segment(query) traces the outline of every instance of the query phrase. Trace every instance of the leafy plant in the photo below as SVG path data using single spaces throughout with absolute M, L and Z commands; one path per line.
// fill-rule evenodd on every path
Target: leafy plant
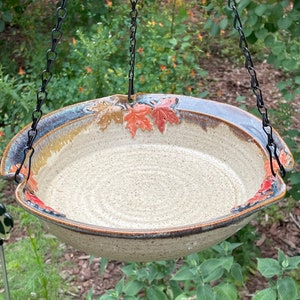
M 2 152 L 2 148 L 4 143 L 10 138 L 27 123 L 29 122 L 34 105 L 34 91 L 33 84 L 31 83 L 22 82 L 22 80 L 20 77 L 16 78 L 9 76 L 8 74 L 4 75 L 3 71 L 0 67 L 0 96 L 1 100 L 0 107 L 0 153 Z
M 7 271 L 10 288 L 11 298 L 16 300 L 31 299 L 67 299 L 64 295 L 64 291 L 66 290 L 66 286 L 59 274 L 61 269 L 64 265 L 62 262 L 58 263 L 62 253 L 62 249 L 59 245 L 59 241 L 53 236 L 44 234 L 41 223 L 34 217 L 26 212 L 21 208 L 13 205 L 7 205 L 7 210 L 15 221 L 15 230 L 23 233 L 21 237 L 12 243 L 5 244 L 5 254 L 7 266 Z M 7 199 L 3 192 L 6 183 L 2 178 L 0 181 L 0 203 Z M 5 295 L 0 292 L 0 299 L 5 299 Z M 3 287 L 2 277 L 0 277 L 0 287 Z
M 257 266 L 259 271 L 263 276 L 269 280 L 269 287 L 258 292 L 254 295 L 253 300 L 273 299 L 286 300 L 294 300 L 299 299 L 299 287 L 293 278 L 289 276 L 290 272 L 297 269 L 300 263 L 300 256 L 289 257 L 284 254 L 281 250 L 278 250 L 278 255 L 277 260 L 272 258 L 257 258 L 258 265 Z
M 294 1 L 292 5 L 290 1 L 283 0 L 278 2 L 273 0 L 261 1 L 253 1 L 248 0 L 244 1 L 237 1 L 239 10 L 244 28 L 245 36 L 250 44 L 256 43 L 260 46 L 264 46 L 264 51 L 259 54 L 266 58 L 268 63 L 272 64 L 277 68 L 285 71 L 289 75 L 287 79 L 278 83 L 278 88 L 280 89 L 285 100 L 292 101 L 296 95 L 300 93 L 300 82 L 299 78 L 300 62 L 299 50 L 300 44 L 299 35 L 300 37 L 300 14 L 299 1 Z M 232 28 L 232 21 L 233 23 L 232 13 L 228 7 L 223 1 L 215 0 L 204 6 L 210 17 L 206 20 L 205 27 L 213 37 L 229 29 L 229 34 L 238 35 Z
M 0 1 L 0 32 L 3 32 L 5 28 L 5 23 L 11 22 L 12 20 L 12 15 L 9 9 L 3 2 L 4 1 Z
M 126 299 L 154 299 L 161 300 L 172 299 L 176 300 L 191 299 L 214 299 L 238 299 L 238 287 L 243 284 L 243 276 L 241 266 L 235 262 L 231 252 L 242 244 L 236 243 L 223 242 L 212 249 L 201 253 L 189 255 L 180 261 L 161 261 L 143 264 L 139 263 L 129 263 L 121 269 L 125 276 L 121 279 L 113 290 L 109 290 L 106 294 L 100 297 L 99 300 Z

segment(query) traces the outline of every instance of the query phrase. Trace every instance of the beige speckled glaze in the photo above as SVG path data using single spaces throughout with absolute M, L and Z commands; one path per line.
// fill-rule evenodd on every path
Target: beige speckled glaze
M 266 176 L 265 163 L 267 156 L 265 151 L 255 138 L 237 126 L 217 117 L 191 110 L 180 110 L 181 124 L 167 124 L 163 134 L 156 129 L 144 132 L 139 129 L 133 139 L 124 124 L 111 123 L 105 130 L 100 130 L 93 114 L 89 114 L 60 126 L 41 137 L 35 146 L 35 154 L 32 167 L 34 178 L 38 183 L 38 191 L 34 194 L 49 206 L 67 217 L 58 217 L 38 210 L 26 203 L 23 192 L 24 182 L 18 186 L 16 194 L 20 204 L 43 220 L 49 231 L 65 242 L 79 249 L 91 254 L 120 260 L 149 261 L 179 257 L 208 248 L 230 236 L 246 224 L 253 218 L 258 208 L 249 207 L 237 212 L 232 212 L 233 207 L 241 206 L 257 193 Z M 279 178 L 280 194 L 267 201 L 266 205 L 277 200 L 284 195 L 283 181 Z M 266 204 L 259 204 L 259 209 Z
M 242 204 L 258 190 L 264 177 L 263 160 L 263 155 L 255 143 L 243 142 L 225 125 L 221 123 L 217 127 L 205 129 L 183 121 L 180 125 L 168 126 L 165 136 L 156 130 L 148 133 L 139 132 L 133 140 L 127 130 L 118 125 L 113 124 L 104 131 L 100 131 L 97 125 L 93 124 L 78 134 L 71 143 L 66 144 L 59 152 L 53 153 L 35 177 L 40 184 L 37 194 L 40 199 L 47 199 L 47 205 L 64 214 L 71 219 L 94 225 L 128 230 L 161 229 L 205 222 L 222 216 L 230 211 L 232 207 Z M 67 199 L 73 200 L 71 206 Z M 219 146 L 215 145 L 218 140 Z

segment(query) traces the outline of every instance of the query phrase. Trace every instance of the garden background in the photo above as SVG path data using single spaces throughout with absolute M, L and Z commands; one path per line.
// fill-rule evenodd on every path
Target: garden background
M 14 184 L 0 180 L 0 199 L 15 220 L 15 225 L 10 238 L 4 245 L 12 299 L 159 299 L 230 299 L 300 299 L 300 208 L 299 201 L 300 177 L 299 173 L 300 133 L 300 1 L 244 0 L 237 3 L 266 104 L 273 127 L 278 131 L 292 150 L 296 163 L 295 171 L 287 175 L 288 191 L 284 200 L 260 213 L 256 219 L 230 239 L 208 250 L 176 260 L 140 264 L 119 262 L 89 256 L 62 243 L 50 234 L 43 232 L 40 222 L 16 206 L 13 196 Z M 136 64 L 136 90 L 143 92 L 160 92 L 192 95 L 235 105 L 258 115 L 255 105 L 255 98 L 251 93 L 249 76 L 244 66 L 244 57 L 239 47 L 239 36 L 232 26 L 233 18 L 226 1 L 217 0 L 163 1 L 139 0 Z M 43 109 L 45 113 L 73 103 L 114 94 L 127 94 L 129 51 L 130 2 L 123 0 L 74 0 L 68 2 L 68 15 L 62 27 L 63 37 L 58 46 L 58 55 L 53 70 L 54 75 L 48 87 L 48 100 Z M 36 90 L 41 86 L 41 74 L 46 64 L 46 51 L 50 46 L 51 31 L 55 24 L 57 0 L 0 0 L 0 155 L 11 137 L 31 120 L 31 114 L 36 104 Z M 0 286 L 0 299 L 5 299 L 2 280 Z

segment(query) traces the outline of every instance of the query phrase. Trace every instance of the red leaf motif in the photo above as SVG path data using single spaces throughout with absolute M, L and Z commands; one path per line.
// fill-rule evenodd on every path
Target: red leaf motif
M 246 206 L 248 204 L 253 204 L 262 201 L 266 199 L 273 193 L 272 186 L 273 181 L 270 179 L 266 179 L 261 185 L 259 190 L 258 191 L 255 195 L 255 196 L 250 199 L 246 202 Z
M 64 216 L 63 215 L 56 211 L 52 208 L 46 205 L 45 204 L 42 200 L 35 195 L 27 191 L 25 191 L 25 199 L 35 205 L 38 206 L 39 209 L 49 212 L 51 212 L 57 215 L 62 216 Z
M 151 109 L 151 107 L 147 105 L 143 104 L 136 103 L 133 107 L 128 107 L 129 111 L 125 116 L 124 119 L 127 122 L 126 127 L 131 132 L 132 136 L 133 137 L 134 137 L 138 128 L 140 128 L 144 131 L 145 130 L 152 130 L 152 126 L 149 119 L 146 116 L 150 113 Z
M 152 117 L 154 118 L 154 122 L 157 126 L 161 133 L 164 131 L 166 122 L 168 122 L 172 124 L 177 124 L 179 123 L 179 119 L 176 113 L 170 106 L 174 104 L 176 104 L 177 99 L 175 98 L 166 98 L 160 100 L 157 105 L 153 108 L 152 113 Z

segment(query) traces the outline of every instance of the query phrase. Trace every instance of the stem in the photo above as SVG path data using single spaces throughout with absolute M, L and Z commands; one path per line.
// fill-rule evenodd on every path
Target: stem
M 36 239 L 32 237 L 32 235 L 30 230 L 27 226 L 27 233 L 29 237 L 36 260 L 38 266 L 40 270 L 42 275 L 41 277 L 42 285 L 44 292 L 44 296 L 46 300 L 49 300 L 49 297 L 47 287 L 47 279 L 45 275 L 45 270 L 41 257 L 38 252 L 37 246 Z

